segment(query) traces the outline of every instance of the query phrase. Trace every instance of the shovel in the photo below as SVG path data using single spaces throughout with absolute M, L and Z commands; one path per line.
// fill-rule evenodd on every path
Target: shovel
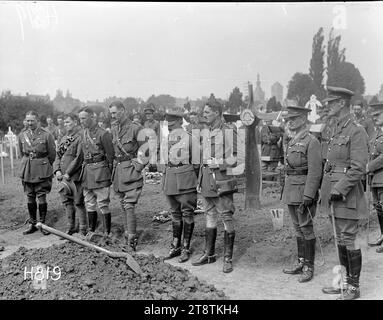
M 139 265 L 133 257 L 129 253 L 125 252 L 117 252 L 106 250 L 106 249 L 69 235 L 56 229 L 47 226 L 39 222 L 36 225 L 37 228 L 45 230 L 51 233 L 66 239 L 70 241 L 95 250 L 106 254 L 112 258 L 126 258 L 126 263 L 134 272 L 138 274 L 142 274 L 142 271 Z

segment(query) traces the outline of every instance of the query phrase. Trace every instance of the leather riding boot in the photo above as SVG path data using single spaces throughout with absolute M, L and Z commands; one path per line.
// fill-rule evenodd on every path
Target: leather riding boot
M 79 233 L 84 236 L 87 234 L 88 226 L 86 211 L 84 206 L 83 205 L 79 205 L 77 206 L 76 207 L 76 214 L 79 218 Z
M 352 300 L 356 299 L 360 297 L 359 281 L 362 265 L 362 258 L 361 249 L 353 250 L 347 250 L 348 259 L 349 265 L 349 276 L 347 279 L 347 288 L 344 294 L 344 300 Z M 342 300 L 342 297 L 337 298 Z
M 43 204 L 39 204 L 39 221 L 44 224 L 45 224 L 46 217 L 47 211 L 47 203 L 41 203 Z M 42 229 L 40 230 L 43 235 L 47 235 L 51 234 L 47 231 Z
M 379 211 L 377 210 L 378 211 L 377 214 L 379 224 L 381 232 L 380 236 L 373 242 L 368 243 L 369 246 L 371 247 L 375 246 L 379 246 L 383 244 L 383 212 L 381 213 L 379 209 Z
M 194 228 L 194 222 L 192 223 L 187 223 L 185 220 L 184 224 L 183 235 L 183 246 L 181 251 L 181 255 L 178 261 L 180 263 L 187 262 L 185 261 L 189 260 L 191 252 L 190 249 L 190 245 L 193 232 Z
M 68 221 L 67 222 L 67 229 L 66 233 L 69 235 L 71 235 L 76 232 L 75 227 L 75 209 L 73 205 L 71 204 L 67 204 L 65 208 L 67 216 Z
M 88 211 L 89 228 L 91 232 L 95 232 L 97 224 L 97 211 L 90 211 L 89 213 Z
M 302 270 L 302 274 L 300 276 L 298 280 L 301 283 L 310 281 L 313 278 L 314 272 L 315 250 L 316 238 L 308 240 L 304 239 L 305 249 L 304 265 Z
M 304 239 L 305 238 L 299 237 L 296 238 L 297 242 L 298 258 L 298 259 L 296 264 L 290 269 L 283 269 L 283 273 L 290 274 L 300 274 L 304 265 L 305 250 L 305 246 Z
M 338 249 L 339 255 L 340 264 L 346 269 L 346 275 L 343 280 L 343 283 L 339 284 L 342 286 L 344 292 L 346 290 L 347 284 L 347 280 L 349 276 L 349 266 L 348 259 L 347 250 L 346 246 L 342 245 L 338 245 Z M 326 294 L 341 294 L 341 287 L 337 288 L 332 286 L 330 287 L 324 287 L 322 288 L 322 292 Z
M 235 235 L 235 231 L 229 233 L 225 230 L 224 237 L 224 253 L 223 272 L 225 273 L 229 273 L 233 271 L 232 260 Z
M 107 214 L 102 214 L 103 220 L 103 232 L 104 236 L 110 236 L 111 228 L 111 213 L 105 213 Z
M 168 254 L 164 259 L 165 260 L 173 258 L 180 255 L 181 253 L 181 241 L 183 225 L 183 221 L 182 220 L 180 221 L 172 221 L 173 235 L 173 241 L 171 245 L 171 248 Z
M 196 266 L 205 265 L 203 264 L 213 263 L 216 261 L 215 248 L 215 244 L 217 233 L 217 228 L 206 228 L 205 231 L 205 248 L 204 252 L 197 260 L 192 263 L 192 265 Z
M 36 203 L 29 203 L 27 204 L 29 216 L 29 225 L 28 229 L 23 232 L 23 235 L 25 235 L 33 233 L 38 230 L 37 229 L 35 225 L 36 225 L 36 221 L 37 205 Z
M 130 246 L 134 252 L 135 250 L 136 252 L 136 248 L 138 243 L 138 235 L 136 234 L 129 234 L 129 232 L 127 231 L 124 232 L 125 244 Z

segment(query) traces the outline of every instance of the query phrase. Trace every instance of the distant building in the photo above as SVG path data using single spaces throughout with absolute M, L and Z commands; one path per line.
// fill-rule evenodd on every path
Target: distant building
M 257 74 L 257 78 L 256 87 L 254 90 L 254 101 L 256 102 L 265 103 L 265 93 L 262 89 L 261 87 L 261 83 L 259 74 Z
M 278 102 L 282 103 L 283 99 L 283 87 L 279 82 L 275 82 L 271 87 L 271 97 L 275 96 L 277 102 Z
M 26 95 L 27 99 L 29 99 L 31 101 L 39 101 L 46 102 L 46 103 L 50 102 L 50 97 L 47 93 L 47 95 L 37 95 L 29 94 L 27 91 Z

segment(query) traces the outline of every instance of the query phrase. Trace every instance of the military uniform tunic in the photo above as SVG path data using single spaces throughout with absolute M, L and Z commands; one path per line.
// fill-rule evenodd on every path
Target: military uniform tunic
M 355 123 L 350 114 L 338 120 L 334 129 L 334 133 L 329 142 L 326 161 L 324 168 L 324 173 L 321 188 L 321 205 L 330 213 L 329 202 L 331 190 L 334 189 L 340 193 L 345 197 L 345 201 L 337 201 L 333 202 L 335 218 L 358 220 L 367 214 L 367 206 L 362 184 L 361 180 L 365 173 L 366 166 L 368 159 L 368 140 L 366 132 L 363 127 Z
M 126 209 L 135 205 L 137 202 L 141 193 L 143 185 L 143 178 L 142 171 L 146 163 L 140 163 L 137 158 L 139 148 L 145 141 L 139 141 L 139 133 L 142 129 L 142 126 L 127 119 L 125 119 L 118 125 L 113 125 L 112 130 L 114 151 L 116 155 L 114 165 L 112 177 L 114 191 L 120 195 L 122 206 Z
M 312 219 L 316 213 L 316 201 L 318 198 L 318 190 L 320 186 L 322 171 L 322 165 L 320 143 L 306 128 L 289 141 L 286 148 L 285 165 L 285 170 L 286 174 L 282 200 L 288 207 L 297 236 L 302 237 L 308 240 L 315 238 L 312 226 L 313 222 Z M 299 212 L 299 207 L 303 202 L 305 196 L 315 200 L 311 206 L 303 212 Z
M 171 208 L 173 219 L 180 220 L 182 216 L 190 219 L 189 223 L 193 222 L 194 211 L 197 205 L 197 179 L 199 168 L 199 159 L 195 159 L 197 163 L 193 164 L 193 148 L 199 148 L 199 140 L 181 128 L 177 128 L 170 132 L 168 138 L 168 157 L 163 180 L 163 191 L 166 196 Z
M 378 212 L 378 214 L 383 214 L 382 208 L 383 202 L 383 131 L 381 127 L 372 134 L 370 141 L 370 158 L 367 166 L 370 174 L 372 174 L 371 189 L 373 196 L 374 205 Z
M 20 153 L 22 156 L 21 164 L 19 176 L 22 180 L 24 186 L 24 190 L 29 197 L 41 196 L 50 192 L 52 184 L 52 179 L 53 173 L 52 164 L 56 155 L 54 138 L 50 133 L 41 127 L 37 127 L 34 131 L 28 130 L 22 131 L 19 136 L 19 145 Z
M 198 179 L 201 190 L 201 194 L 205 200 L 205 210 L 208 211 L 215 207 L 218 212 L 225 214 L 233 214 L 235 210 L 233 202 L 233 193 L 237 192 L 237 182 L 233 174 L 231 176 L 231 170 L 236 166 L 237 146 L 237 134 L 235 129 L 231 128 L 220 120 L 209 129 L 210 135 L 207 140 L 207 147 L 210 148 L 210 155 L 213 160 L 215 159 L 218 163 L 217 168 L 211 168 L 207 162 L 209 151 L 203 148 L 202 153 L 202 163 Z M 231 135 L 232 142 L 226 141 L 225 137 Z
M 81 128 L 78 127 L 73 129 L 73 131 L 61 138 L 59 142 L 57 147 L 56 158 L 53 164 L 53 172 L 61 171 L 62 175 L 67 174 L 74 183 L 76 187 L 76 193 L 74 196 L 74 203 L 77 205 L 83 205 L 84 201 L 82 188 L 80 179 L 80 175 L 83 161 L 83 155 L 81 143 Z M 62 195 L 62 202 L 65 204 L 73 201 L 64 195 Z

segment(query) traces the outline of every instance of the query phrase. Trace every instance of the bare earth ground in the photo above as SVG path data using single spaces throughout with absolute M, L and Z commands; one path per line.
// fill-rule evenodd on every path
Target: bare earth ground
M 279 201 L 279 186 L 263 189 L 261 211 L 244 210 L 244 194 L 235 194 L 235 203 L 236 207 L 235 220 L 237 231 L 234 250 L 234 271 L 229 274 L 222 273 L 223 235 L 223 226 L 219 225 L 216 251 L 218 259 L 216 263 L 195 267 L 191 265 L 191 261 L 181 264 L 177 263 L 177 258 L 167 261 L 172 265 L 189 270 L 192 275 L 222 291 L 231 299 L 269 299 L 313 300 L 334 299 L 337 297 L 321 294 L 322 285 L 331 285 L 334 275 L 331 270 L 338 264 L 332 236 L 332 229 L 326 213 L 318 211 L 315 220 L 316 233 L 323 248 L 324 261 L 317 240 L 317 248 L 315 277 L 311 282 L 303 284 L 298 283 L 297 276 L 284 275 L 280 270 L 296 261 L 296 244 L 292 227 L 285 207 L 284 226 L 282 230 L 274 231 L 269 210 L 273 208 L 284 207 Z M 22 235 L 24 221 L 27 217 L 26 206 L 20 179 L 11 177 L 8 169 L 6 179 L 6 186 L 0 185 L 0 246 L 5 246 L 5 251 L 0 252 L 0 260 L 11 255 L 21 247 L 31 248 L 44 248 L 52 245 L 66 243 L 53 235 L 45 236 L 38 232 L 28 236 Z M 159 223 L 152 221 L 154 214 L 169 209 L 161 190 L 161 185 L 146 184 L 137 207 L 138 225 L 141 234 L 137 254 L 153 254 L 157 257 L 164 256 L 168 251 L 171 238 L 171 222 Z M 383 299 L 383 255 L 376 253 L 374 248 L 367 248 L 366 221 L 361 221 L 361 232 L 358 240 L 363 252 L 363 266 L 361 278 L 361 299 Z M 66 221 L 63 208 L 59 201 L 56 182 L 54 182 L 53 189 L 48 198 L 48 207 L 47 224 L 57 229 L 64 230 Z M 204 243 L 204 214 L 195 215 L 196 224 L 192 242 L 193 260 L 201 253 Z M 119 239 L 123 232 L 124 219 L 116 196 L 112 193 L 111 201 L 112 219 L 112 233 Z M 370 238 L 377 236 L 378 229 L 375 214 L 371 214 Z

